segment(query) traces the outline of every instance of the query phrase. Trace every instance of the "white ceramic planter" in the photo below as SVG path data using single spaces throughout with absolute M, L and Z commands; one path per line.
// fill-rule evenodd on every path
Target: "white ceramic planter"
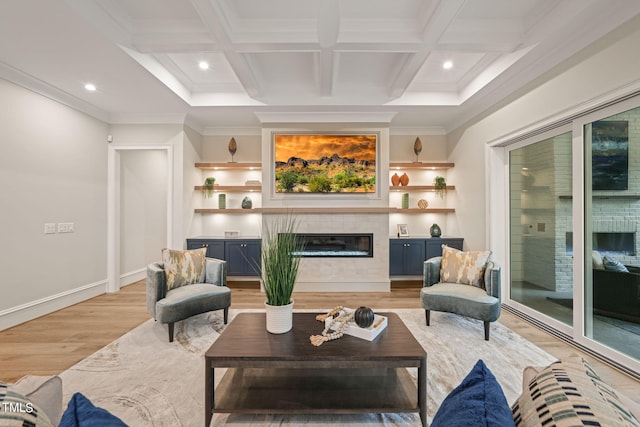
M 266 319 L 266 328 L 268 332 L 275 334 L 280 334 L 288 332 L 292 329 L 292 322 L 293 308 L 294 300 L 290 304 L 282 306 L 272 306 L 265 303 Z

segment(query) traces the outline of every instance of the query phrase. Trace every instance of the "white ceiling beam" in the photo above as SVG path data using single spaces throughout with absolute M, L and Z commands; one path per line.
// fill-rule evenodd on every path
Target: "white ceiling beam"
M 248 95 L 253 98 L 259 99 L 262 94 L 258 81 L 251 68 L 243 56 L 234 49 L 230 36 L 230 28 L 224 18 L 224 12 L 218 0 L 191 0 L 192 5 L 205 24 L 214 36 L 219 45 L 221 51 L 232 68 Z
M 433 13 L 428 20 L 424 23 L 422 32 L 423 42 L 422 48 L 414 54 L 400 70 L 396 75 L 388 89 L 389 96 L 396 98 L 401 96 L 413 80 L 428 57 L 433 48 L 438 42 L 446 30 L 452 23 L 466 1 L 467 0 L 441 0 L 437 5 Z
M 335 55 L 333 50 L 338 40 L 340 32 L 340 9 L 338 0 L 322 0 L 320 5 L 317 22 L 318 42 L 321 49 L 318 62 L 319 86 L 321 96 L 327 97 L 333 95 L 333 85 L 335 74 L 334 60 Z
M 322 97 L 333 96 L 333 84 L 335 76 L 335 72 L 336 68 L 335 63 L 337 61 L 335 52 L 330 49 L 321 49 L 319 56 L 318 65 L 319 83 L 320 93 Z

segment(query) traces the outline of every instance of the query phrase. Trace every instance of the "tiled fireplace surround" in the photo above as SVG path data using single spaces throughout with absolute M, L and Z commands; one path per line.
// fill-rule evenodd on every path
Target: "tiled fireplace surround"
M 349 214 L 300 214 L 296 215 L 299 224 L 298 233 L 373 233 L 373 257 L 353 258 L 348 257 L 318 258 L 308 257 L 302 258 L 301 268 L 296 285 L 296 291 L 325 291 L 329 292 L 360 291 L 386 291 L 390 290 L 389 269 L 389 221 L 388 214 L 367 213 Z M 263 220 L 270 221 L 277 215 L 265 214 Z

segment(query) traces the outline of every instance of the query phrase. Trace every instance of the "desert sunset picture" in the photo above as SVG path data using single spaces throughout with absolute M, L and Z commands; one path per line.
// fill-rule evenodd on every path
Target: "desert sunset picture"
M 377 135 L 370 134 L 277 134 L 274 137 L 276 191 L 288 193 L 360 193 L 375 192 Z

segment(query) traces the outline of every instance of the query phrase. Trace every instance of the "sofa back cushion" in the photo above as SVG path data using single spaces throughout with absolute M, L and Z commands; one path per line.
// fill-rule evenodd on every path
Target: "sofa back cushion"
M 640 426 L 639 422 L 623 404 L 614 389 L 603 381 L 584 358 L 578 355 L 573 355 L 560 362 L 553 363 L 542 370 L 534 377 L 512 407 L 514 422 L 517 427 L 527 427 L 552 425 L 558 427 L 582 425 L 605 426 Z
M 472 251 L 464 252 L 457 249 L 442 245 L 442 258 L 440 274 L 440 281 L 444 282 L 465 284 L 474 286 L 484 288 L 484 281 L 483 277 L 486 265 L 491 253 L 490 251 Z
M 166 277 L 166 285 L 168 290 L 194 283 L 201 283 L 205 281 L 205 262 L 206 248 L 199 248 L 192 250 L 181 250 L 163 249 L 162 254 L 162 259 L 164 266 L 164 270 Z

